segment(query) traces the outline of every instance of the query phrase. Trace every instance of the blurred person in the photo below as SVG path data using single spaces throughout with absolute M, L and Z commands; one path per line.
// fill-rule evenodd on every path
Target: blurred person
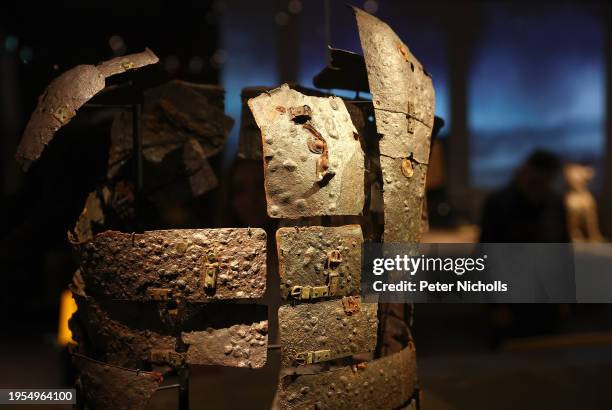
M 563 170 L 561 159 L 549 152 L 538 150 L 532 153 L 518 169 L 509 184 L 500 190 L 491 194 L 484 204 L 481 217 L 481 243 L 569 243 L 565 202 L 562 193 L 555 189 Z M 566 313 L 563 305 L 543 303 L 539 304 L 503 304 L 491 305 L 489 311 L 492 328 L 492 344 L 497 347 L 509 338 L 558 333 L 560 329 L 563 317 Z M 538 272 L 538 263 L 548 263 L 558 258 L 557 262 L 568 260 L 568 255 L 543 255 L 537 261 L 517 260 L 518 264 L 508 268 L 508 273 L 513 274 L 519 273 L 530 275 Z M 535 274 L 532 281 L 527 280 L 526 285 L 532 286 L 532 290 L 542 292 L 542 287 Z M 568 277 L 566 290 L 574 290 L 573 277 Z M 537 296 L 542 300 L 546 300 L 546 292 Z
M 486 200 L 482 210 L 480 243 L 538 243 L 542 242 L 565 243 L 569 241 L 569 235 L 567 225 L 566 210 L 563 195 L 555 190 L 555 184 L 560 176 L 562 169 L 561 160 L 555 155 L 549 152 L 539 150 L 532 153 L 519 168 L 510 183 L 505 187 L 494 193 Z

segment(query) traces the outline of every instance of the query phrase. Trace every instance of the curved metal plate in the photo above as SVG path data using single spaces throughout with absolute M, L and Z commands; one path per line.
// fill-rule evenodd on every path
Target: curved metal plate
M 400 408 L 410 401 L 414 394 L 416 385 L 416 360 L 414 346 L 410 345 L 401 351 L 382 358 L 362 363 L 360 365 L 344 367 L 315 374 L 283 377 L 280 382 L 278 396 L 279 409 L 303 409 L 308 408 L 346 410 L 359 409 L 373 409 L 390 410 Z
M 278 313 L 281 350 L 281 365 L 285 367 L 293 367 L 304 364 L 310 364 L 372 351 L 376 347 L 377 330 L 378 324 L 376 303 L 360 303 L 359 298 L 355 297 L 355 305 L 359 307 L 348 309 L 346 304 L 341 299 L 310 304 L 301 304 L 294 306 L 286 305 L 281 307 Z M 321 355 L 321 359 L 317 359 L 317 353 Z
M 52 139 L 55 133 L 75 116 L 77 110 L 96 94 L 105 88 L 105 79 L 110 76 L 147 65 L 156 64 L 159 60 L 152 51 L 147 48 L 144 52 L 121 57 L 104 62 L 97 66 L 89 65 L 79 65 L 63 73 L 51 82 L 39 99 L 37 107 L 32 113 L 24 132 L 16 153 L 16 160 L 26 171 L 31 164 L 39 158 L 44 148 Z
M 117 409 L 134 410 L 147 409 L 149 401 L 161 382 L 163 377 L 159 373 L 128 369 L 99 362 L 79 354 L 73 354 L 73 361 L 80 373 L 78 381 L 83 401 L 89 409 L 96 410 Z
M 161 333 L 158 329 L 140 327 L 140 328 L 131 327 L 116 318 L 104 309 L 92 298 L 80 295 L 73 294 L 79 308 L 70 321 L 70 327 L 82 353 L 101 359 L 110 364 L 133 368 L 141 368 L 147 363 L 153 362 L 151 351 L 157 351 L 176 352 L 176 336 Z M 162 364 L 174 365 L 178 363 L 168 363 L 165 360 Z M 174 358 L 178 357 L 179 353 L 175 353 Z M 99 351 L 102 356 L 94 354 Z M 142 314 L 142 308 L 138 312 Z
M 261 229 L 224 228 L 220 229 L 195 229 L 152 231 L 136 234 L 107 231 L 94 236 L 93 240 L 83 243 L 74 244 L 81 261 L 81 271 L 88 294 L 97 297 L 124 300 L 161 300 L 176 299 L 194 302 L 219 299 L 261 298 L 265 290 L 266 280 L 266 232 Z
M 361 274 L 361 247 L 364 240 L 360 225 L 347 225 L 339 227 L 324 227 L 320 226 L 281 228 L 277 230 L 276 237 L 279 262 L 280 288 L 281 296 L 286 299 L 290 298 L 290 293 L 294 286 L 307 286 L 312 287 L 330 285 L 330 274 L 337 274 L 337 282 L 336 291 L 331 296 L 343 296 L 357 294 L 360 288 Z M 330 269 L 328 262 L 329 253 L 337 250 L 342 260 Z
M 286 84 L 250 100 L 248 104 L 262 133 L 266 193 L 268 214 L 275 218 L 295 218 L 320 215 L 360 215 L 363 209 L 364 199 L 364 155 L 357 133 L 342 99 L 335 97 L 310 97 L 291 89 Z
M 354 6 L 360 39 L 365 59 L 369 85 L 373 100 L 374 108 L 387 111 L 402 113 L 415 118 L 431 128 L 433 127 L 434 107 L 434 92 L 431 78 L 420 63 L 396 34 L 386 23 Z
M 387 24 L 354 6 L 360 39 L 365 58 L 369 84 L 373 99 L 377 130 L 382 136 L 379 141 L 380 161 L 383 175 L 384 229 L 384 242 L 419 242 L 421 237 L 423 208 L 425 193 L 425 181 L 429 159 L 432 128 L 434 124 L 434 90 L 430 76 L 406 46 Z

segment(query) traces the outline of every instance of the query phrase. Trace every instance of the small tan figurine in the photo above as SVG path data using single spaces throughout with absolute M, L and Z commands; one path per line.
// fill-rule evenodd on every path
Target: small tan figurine
M 595 172 L 592 167 L 578 164 L 569 164 L 565 166 L 564 172 L 568 190 L 565 197 L 565 203 L 567 208 L 568 222 L 568 229 L 572 242 L 599 242 L 603 241 L 603 237 L 599 229 L 597 209 L 597 204 L 593 195 L 588 189 L 588 183 L 593 179 Z

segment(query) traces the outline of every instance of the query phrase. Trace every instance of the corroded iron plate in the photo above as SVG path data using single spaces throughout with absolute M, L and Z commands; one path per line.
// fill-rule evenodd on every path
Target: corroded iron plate
M 390 410 L 400 408 L 410 401 L 414 394 L 416 383 L 416 361 L 414 347 L 412 343 L 403 350 L 385 357 L 367 362 L 354 366 L 349 366 L 314 374 L 296 376 L 292 375 L 283 377 L 280 382 L 278 396 L 279 409 L 303 409 L 307 408 L 328 409 L 373 409 Z
M 357 132 L 342 99 L 335 97 L 313 97 L 304 95 L 284 84 L 280 87 L 249 100 L 248 104 L 262 133 L 265 183 L 268 215 L 275 218 L 295 218 L 320 215 L 357 215 L 362 213 L 364 201 L 364 156 Z M 299 110 L 305 110 L 300 115 Z
M 124 300 L 185 300 L 193 302 L 226 299 L 258 298 L 264 294 L 266 282 L 266 235 L 263 229 L 222 228 L 218 229 L 196 229 L 153 231 L 137 234 L 108 231 L 95 235 L 92 241 L 73 244 L 81 259 L 81 272 L 88 294 L 97 297 Z
M 332 296 L 343 296 L 359 293 L 361 274 L 361 250 L 363 239 L 360 225 L 347 225 L 339 227 L 324 227 L 320 226 L 280 228 L 276 234 L 279 263 L 280 289 L 282 298 L 290 298 L 291 289 L 295 286 L 321 286 L 329 284 L 329 273 L 336 273 L 338 277 L 337 291 Z M 335 266 L 330 267 L 328 258 L 331 251 L 338 251 L 341 261 Z
M 281 351 L 281 365 L 285 367 L 293 367 L 304 364 L 310 364 L 371 351 L 375 348 L 376 343 L 378 322 L 377 315 L 377 303 L 360 303 L 359 298 L 355 297 L 358 308 L 350 307 L 340 299 L 315 303 L 306 303 L 293 306 L 289 305 L 282 306 L 278 311 Z M 312 352 L 313 359 L 307 359 Z M 318 355 L 323 360 L 317 360 Z

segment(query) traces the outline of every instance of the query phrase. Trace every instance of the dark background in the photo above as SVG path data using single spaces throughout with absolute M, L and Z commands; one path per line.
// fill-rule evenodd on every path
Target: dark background
M 290 80 L 312 87 L 311 79 L 326 63 L 326 44 L 361 52 L 354 17 L 343 1 L 329 0 L 327 27 L 324 0 L 223 1 L 125 1 L 3 2 L 0 13 L 0 272 L 2 280 L 0 306 L 0 387 L 49 387 L 67 385 L 60 348 L 55 347 L 59 297 L 77 267 L 66 241 L 66 234 L 81 210 L 87 193 L 103 178 L 108 142 L 104 129 L 89 133 L 61 132 L 27 174 L 20 170 L 13 159 L 20 136 L 41 92 L 54 77 L 77 64 L 93 64 L 120 54 L 139 52 L 148 46 L 161 58 L 155 76 L 225 85 L 227 113 L 237 120 L 225 151 L 215 164 L 219 175 L 230 175 L 237 144 L 241 87 L 257 85 L 274 86 Z M 432 232 L 427 241 L 477 241 L 482 202 L 489 193 L 507 184 L 528 155 L 536 149 L 550 150 L 564 160 L 592 165 L 598 173 L 591 187 L 598 201 L 602 228 L 609 238 L 612 234 L 612 135 L 610 109 L 612 57 L 611 10 L 604 2 L 539 2 L 531 3 L 447 1 L 416 2 L 373 0 L 356 2 L 389 23 L 433 75 L 436 92 L 436 114 L 445 119 L 430 177 L 430 208 Z M 420 305 L 416 307 L 415 332 L 426 409 L 534 408 L 612 408 L 606 385 L 612 365 L 612 313 L 606 305 L 492 307 L 481 305 Z M 270 392 L 248 393 L 247 372 L 202 371 L 194 402 L 206 391 L 216 392 L 216 404 L 239 408 L 246 404 L 239 398 L 270 399 Z M 218 226 L 228 221 L 241 225 L 229 212 L 205 216 L 197 227 Z M 225 208 L 223 187 L 205 197 Z M 234 389 L 247 391 L 236 396 Z M 249 407 L 261 407 L 251 400 Z

